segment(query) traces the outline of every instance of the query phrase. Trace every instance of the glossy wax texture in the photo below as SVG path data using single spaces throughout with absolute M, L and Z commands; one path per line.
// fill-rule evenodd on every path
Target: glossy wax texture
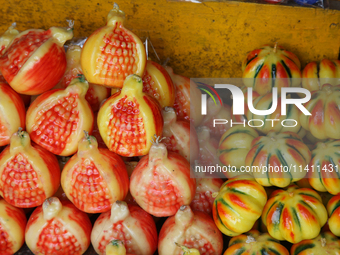
M 333 86 L 340 85 L 340 60 L 334 60 L 324 59 L 319 62 L 311 62 L 306 65 L 302 73 L 302 87 L 307 89 L 310 91 L 315 91 L 320 89 L 325 84 L 330 84 Z
M 26 123 L 27 129 L 33 141 L 56 155 L 65 156 L 69 156 L 75 153 L 77 150 L 79 140 L 84 136 L 84 131 L 91 133 L 93 128 L 94 117 L 90 106 L 86 100 L 85 96 L 89 86 L 87 81 L 85 81 L 80 78 L 75 78 L 65 90 L 51 90 L 41 95 L 32 103 L 27 112 L 27 118 Z
M 5 200 L 1 198 L 0 201 L 0 232 L 1 236 L 0 241 L 1 239 L 0 246 L 0 253 L 3 255 L 11 255 L 17 252 L 21 247 L 24 243 L 25 239 L 25 229 L 27 221 L 24 211 L 21 209 L 8 204 Z
M 11 136 L 20 128 L 25 128 L 25 122 L 26 116 L 24 103 L 20 96 L 6 83 L 0 81 L 0 146 L 4 146 L 9 144 Z
M 247 55 L 242 64 L 243 76 L 243 84 L 248 87 L 253 87 L 254 90 L 261 95 L 263 95 L 272 91 L 272 87 L 277 87 L 279 92 L 281 87 L 299 87 L 301 80 L 301 70 L 300 72 L 301 65 L 299 59 L 293 53 L 286 50 L 276 44 L 274 47 L 267 45 L 252 51 Z
M 288 250 L 275 239 L 271 237 L 268 233 L 261 233 L 256 230 L 252 230 L 244 234 L 240 235 L 232 238 L 229 242 L 229 247 L 224 253 L 224 255 L 238 255 L 257 254 L 278 255 L 276 254 L 285 255 L 289 255 Z
M 340 215 L 340 206 L 339 208 L 340 202 L 340 195 L 335 195 L 337 196 L 333 196 L 328 202 L 327 205 L 327 209 L 329 217 L 329 221 L 328 222 L 329 228 L 332 233 L 337 236 L 340 236 L 340 225 L 339 221 Z
M 166 146 L 162 143 L 156 143 L 151 146 L 150 153 L 141 159 L 131 175 L 130 184 L 130 192 L 140 206 L 149 213 L 157 217 L 164 217 L 174 215 L 180 207 L 180 206 L 190 204 L 194 197 L 196 188 L 196 180 L 190 177 L 191 168 L 189 162 L 179 154 L 167 151 Z
M 305 115 L 300 111 L 300 120 L 302 127 L 311 133 L 315 137 L 318 139 L 340 139 L 340 131 L 339 133 L 340 125 L 340 85 L 333 86 L 330 84 L 324 84 L 320 90 L 314 91 L 310 94 L 312 94 L 311 100 L 303 106 L 312 114 L 310 115 Z
M 128 174 L 123 160 L 115 153 L 103 148 L 98 148 L 98 144 L 95 138 L 88 135 L 79 141 L 78 148 L 78 152 L 68 161 L 63 170 L 61 178 L 61 184 L 65 193 L 72 203 L 79 209 L 88 213 L 97 213 L 109 211 L 112 205 L 112 204 L 118 200 L 124 200 L 125 196 L 127 195 L 129 184 Z
M 193 211 L 199 211 L 204 212 L 210 215 L 212 215 L 212 209 L 215 198 L 211 195 L 214 193 L 219 191 L 223 183 L 223 180 L 218 178 L 196 178 L 196 187 L 197 185 L 195 196 L 190 205 Z
M 291 248 L 291 255 L 308 255 L 329 254 L 336 255 L 340 254 L 340 240 L 330 232 L 324 232 L 317 236 L 316 238 L 308 240 L 304 240 L 298 243 L 293 245 Z
M 28 221 L 25 234 L 25 238 L 27 246 L 34 254 L 45 255 L 50 254 L 61 255 L 70 254 L 81 255 L 87 250 L 90 244 L 90 236 L 92 228 L 92 225 L 87 214 L 77 209 L 70 201 L 60 199 L 53 197 L 46 200 L 43 205 L 36 208 L 30 217 Z
M 9 203 L 17 207 L 26 208 L 31 208 L 41 205 L 45 199 L 52 196 L 57 190 L 60 184 L 60 171 L 58 162 L 56 156 L 50 152 L 35 144 L 31 144 L 30 138 L 27 132 L 23 131 L 17 131 L 11 138 L 11 143 L 0 155 L 0 195 Z
M 142 78 L 136 75 L 129 75 L 125 81 L 123 89 L 107 99 L 100 109 L 97 118 L 100 134 L 108 148 L 112 151 L 122 156 L 128 157 L 145 155 L 149 152 L 151 145 L 151 140 L 154 135 L 161 136 L 163 129 L 163 119 L 159 103 L 154 98 L 143 92 L 143 83 Z
M 286 132 L 280 133 L 270 132 L 265 136 L 259 136 L 252 141 L 252 147 L 248 153 L 245 160 L 246 166 L 254 167 L 252 173 L 257 182 L 264 186 L 269 186 L 286 187 L 292 183 L 305 177 L 307 173 L 306 167 L 311 158 L 311 153 L 309 149 L 298 135 L 292 132 Z M 268 168 L 270 167 L 278 169 L 275 171 L 264 171 L 263 166 Z M 295 166 L 298 169 L 294 169 Z
M 237 125 L 232 127 L 228 131 L 224 133 L 219 142 L 218 152 L 217 152 L 220 163 L 225 166 L 235 166 L 238 171 L 241 167 L 245 166 L 245 162 L 246 156 L 252 146 L 252 141 L 258 137 L 258 133 L 252 128 L 248 126 Z M 244 174 L 239 171 L 235 173 L 229 171 L 224 173 L 228 178 L 239 175 Z
M 107 25 L 95 31 L 87 40 L 83 48 L 81 56 L 81 65 L 85 76 L 88 81 L 95 84 L 103 85 L 109 87 L 113 87 L 122 88 L 124 81 L 130 74 L 136 74 L 140 76 L 144 74 L 146 63 L 146 54 L 144 46 L 141 40 L 132 32 L 124 27 L 125 13 L 119 9 L 118 5 L 115 4 L 114 8 L 109 13 L 107 17 Z
M 336 140 L 328 140 L 326 141 L 317 143 L 315 148 L 312 152 L 312 160 L 308 165 L 309 169 L 308 174 L 308 180 L 310 185 L 316 190 L 322 192 L 328 192 L 334 195 L 340 194 L 340 181 L 338 175 L 339 168 L 340 164 L 340 141 Z
M 231 179 L 225 182 L 222 186 L 214 202 L 213 209 L 213 218 L 216 225 L 223 234 L 230 236 L 236 236 L 250 230 L 253 226 L 255 222 L 261 215 L 263 209 L 267 201 L 267 195 L 263 187 L 250 177 Z
M 157 63 L 151 60 L 147 60 L 147 65 L 143 77 L 143 91 L 155 97 L 160 104 L 162 108 L 167 107 L 171 107 L 174 105 L 176 92 L 175 87 L 172 80 L 170 76 L 164 68 L 164 67 Z
M 319 235 L 321 227 L 327 222 L 327 211 L 322 202 L 320 195 L 314 190 L 306 188 L 299 188 L 293 185 L 286 190 L 279 189 L 273 192 L 271 196 L 263 210 L 262 216 L 262 220 L 267 227 L 269 234 L 273 237 L 279 240 L 285 240 L 292 243 L 297 243 L 303 240 L 315 238 Z
M 59 81 L 65 72 L 66 66 L 66 56 L 63 46 L 65 42 L 73 37 L 73 30 L 70 28 L 63 28 L 53 27 L 48 30 L 33 29 L 22 32 L 15 37 L 0 58 L 0 71 L 13 89 L 19 93 L 29 95 L 38 95 L 54 87 Z

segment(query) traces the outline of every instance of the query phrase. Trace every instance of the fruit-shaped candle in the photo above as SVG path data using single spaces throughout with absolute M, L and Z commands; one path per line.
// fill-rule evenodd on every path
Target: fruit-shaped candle
M 146 64 L 146 52 L 142 41 L 131 31 L 124 27 L 125 14 L 118 6 L 115 2 L 113 9 L 109 13 L 107 17 L 107 25 L 95 31 L 87 40 L 83 47 L 83 50 L 81 56 L 81 64 L 85 77 L 89 82 L 110 87 L 115 87 L 122 88 L 124 81 L 130 74 L 136 74 L 140 76 L 143 76 Z
M 3 199 L 1 197 L 0 202 L 0 236 L 1 234 L 0 243 L 0 254 L 5 255 L 11 255 L 16 253 L 21 247 L 24 243 L 25 239 L 25 229 L 27 220 L 24 211 L 9 204 Z
M 70 254 L 79 255 L 84 254 L 90 244 L 90 238 L 92 227 L 92 225 L 87 214 L 78 210 L 69 200 L 60 200 L 54 196 L 45 200 L 42 206 L 37 207 L 29 218 L 26 229 L 25 238 L 28 247 L 35 255 L 49 255 L 47 254 L 62 255 Z
M 252 141 L 252 147 L 246 157 L 245 164 L 253 170 L 252 174 L 255 178 L 257 182 L 264 186 L 269 186 L 286 187 L 292 183 L 301 179 L 304 178 L 307 173 L 306 165 L 311 161 L 311 153 L 308 147 L 306 146 L 298 135 L 292 132 L 286 132 L 280 133 L 270 132 L 265 136 L 259 136 Z
M 221 105 L 219 101 L 210 97 L 207 101 L 207 113 L 204 117 L 202 123 L 201 121 L 201 126 L 205 126 L 209 128 L 210 134 L 212 136 L 219 140 L 224 133 L 230 128 L 229 120 L 232 119 L 231 107 L 230 106 L 225 104 Z M 217 125 L 214 123 L 216 119 L 228 120 L 228 123 L 223 124 L 219 124 Z M 216 100 L 216 105 L 215 103 Z
M 98 144 L 95 138 L 85 133 L 85 137 L 81 139 L 78 145 L 78 151 L 67 163 L 62 171 L 61 184 L 67 196 L 74 205 L 79 209 L 88 213 L 97 213 L 109 211 L 114 202 L 118 200 L 123 200 L 127 194 L 129 186 L 129 180 L 127 171 L 123 160 L 115 153 L 103 148 L 98 148 Z
M 211 195 L 214 193 L 219 191 L 223 183 L 223 180 L 218 178 L 197 178 L 196 181 L 197 186 L 195 196 L 193 200 L 190 205 L 193 211 L 199 211 L 204 212 L 210 215 L 212 214 L 212 209 L 215 198 Z
M 19 95 L 7 84 L 3 82 L 0 82 L 0 146 L 3 146 L 9 144 L 10 138 L 20 127 L 25 128 L 25 122 L 26 114 L 25 107 L 23 101 Z
M 163 127 L 163 119 L 159 103 L 154 98 L 143 92 L 143 85 L 142 78 L 136 75 L 130 75 L 125 80 L 123 89 L 107 99 L 100 109 L 98 116 L 98 127 L 101 135 L 105 143 L 110 150 L 122 156 L 128 157 L 145 155 L 149 152 L 151 145 L 151 139 L 155 133 L 158 136 L 162 135 Z
M 78 45 L 70 45 L 67 50 L 66 56 L 67 62 L 67 66 L 66 71 L 63 77 L 60 81 L 55 88 L 60 88 L 65 89 L 71 82 L 75 77 L 76 79 L 78 75 L 83 73 L 81 67 L 80 63 L 80 59 L 82 48 Z M 89 83 L 89 88 L 86 94 L 85 98 L 90 104 L 93 111 L 99 111 L 100 103 L 110 95 L 110 89 L 105 87 Z
M 338 238 L 328 231 L 328 232 L 321 233 L 319 236 L 313 239 L 308 240 L 304 240 L 298 243 L 293 245 L 291 248 L 291 254 L 294 255 L 320 255 L 318 254 L 336 255 L 340 254 L 340 241 Z
M 314 91 L 311 94 L 311 99 L 304 106 L 312 115 L 304 115 L 304 113 L 300 112 L 300 120 L 302 127 L 308 131 L 316 138 L 321 139 L 325 139 L 329 138 L 334 139 L 340 139 L 340 85 L 333 86 L 330 84 L 324 84 L 320 90 Z
M 19 31 L 15 29 L 16 25 L 16 23 L 13 23 L 5 32 L 5 33 L 0 36 L 0 57 L 5 51 L 5 50 L 9 44 L 10 44 L 14 37 L 18 35 L 19 33 Z
M 188 78 L 174 73 L 172 67 L 166 66 L 165 68 L 169 74 L 175 86 L 176 93 L 174 105 L 178 118 L 192 121 L 195 127 L 199 126 L 202 121 L 204 116 L 201 113 L 201 91 L 198 89 L 196 84 Z
M 302 73 L 302 87 L 307 89 L 310 91 L 315 91 L 320 89 L 325 84 L 330 84 L 334 86 L 340 84 L 340 60 L 332 60 L 324 59 L 319 63 L 315 62 L 311 62 L 306 65 Z
M 183 255 L 182 246 L 189 248 L 195 248 L 203 255 L 219 255 L 222 253 L 223 245 L 222 234 L 217 228 L 212 219 L 209 215 L 199 211 L 193 212 L 189 206 L 181 206 L 175 215 L 168 218 L 162 226 L 159 236 L 158 249 L 159 255 Z
M 79 140 L 85 135 L 83 131 L 92 132 L 94 119 L 89 103 L 84 99 L 89 86 L 87 81 L 82 76 L 73 80 L 65 90 L 57 89 L 46 92 L 33 101 L 27 112 L 27 118 L 26 123 L 27 129 L 33 141 L 56 155 L 65 156 L 69 156 L 75 153 L 77 150 Z
M 153 61 L 147 59 L 146 69 L 143 78 L 143 91 L 155 97 L 160 104 L 162 108 L 167 107 L 171 107 L 174 105 L 176 92 L 175 87 L 170 76 L 164 67 Z
M 62 77 L 66 69 L 66 55 L 63 46 L 66 41 L 72 39 L 73 33 L 72 22 L 70 22 L 70 27 L 66 28 L 52 27 L 46 31 L 39 29 L 33 29 L 24 31 L 18 34 L 12 41 L 0 58 L 0 71 L 12 88 L 19 93 L 29 95 L 38 95 L 54 87 Z
M 198 158 L 199 150 L 197 135 L 194 127 L 190 128 L 190 122 L 185 120 L 177 120 L 177 116 L 174 108 L 169 107 L 165 107 L 163 111 L 164 126 L 163 129 L 163 136 L 164 138 L 163 143 L 165 143 L 168 150 L 174 152 L 178 153 L 184 157 L 189 161 L 194 160 Z
M 106 254 L 105 253 L 106 248 L 109 243 L 115 240 L 121 240 L 124 244 L 127 254 L 146 255 L 153 255 L 157 248 L 157 232 L 155 222 L 151 216 L 138 206 L 134 205 L 127 205 L 125 202 L 117 201 L 112 206 L 111 210 L 101 214 L 95 223 L 91 235 L 91 242 L 96 252 L 100 255 Z
M 255 91 L 261 95 L 263 95 L 272 91 L 272 87 L 277 87 L 279 94 L 282 87 L 298 87 L 301 82 L 301 70 L 300 72 L 301 65 L 299 60 L 296 55 L 288 51 L 277 45 L 277 42 L 274 47 L 266 45 L 258 49 L 251 51 L 244 60 L 242 64 L 243 80 L 244 85 L 248 87 L 252 87 Z
M 164 144 L 160 142 L 160 137 L 157 137 L 151 147 L 149 154 L 145 156 L 141 159 L 131 175 L 130 182 L 130 192 L 140 206 L 149 213 L 157 217 L 162 217 L 174 215 L 181 206 L 190 204 L 194 197 L 196 188 L 196 180 L 190 177 L 191 168 L 189 162 L 182 156 L 173 152 L 169 152 Z
M 236 172 L 229 171 L 223 173 L 229 178 L 243 174 L 239 171 L 245 165 L 245 161 L 247 153 L 248 153 L 252 146 L 252 141 L 258 137 L 258 133 L 252 128 L 248 126 L 236 125 L 229 129 L 226 133 L 224 133 L 219 142 L 218 155 L 220 163 L 225 166 L 235 166 Z
M 336 195 L 329 200 L 327 204 L 327 208 L 329 217 L 328 223 L 330 231 L 335 235 L 338 236 L 340 236 L 340 195 Z
M 31 144 L 29 133 L 21 130 L 12 135 L 10 144 L 0 155 L 0 195 L 9 203 L 17 207 L 26 208 L 35 207 L 41 205 L 45 199 L 52 196 L 57 190 L 60 184 L 60 171 L 58 161 L 54 155 L 48 151 L 35 144 Z
M 287 188 L 287 190 L 279 189 L 273 192 L 270 198 L 264 208 L 262 214 L 262 221 L 266 226 L 270 235 L 279 240 L 286 240 L 292 243 L 296 243 L 302 240 L 315 238 L 319 235 L 321 227 L 327 222 L 327 211 L 322 202 L 321 198 L 317 192 L 311 189 L 305 188 L 299 188 L 293 185 Z
M 320 142 L 316 144 L 316 148 L 312 152 L 312 160 L 308 165 L 309 169 L 308 174 L 308 179 L 311 186 L 316 190 L 322 192 L 328 192 L 334 195 L 340 194 L 340 180 L 338 174 L 339 169 L 340 165 L 340 140 L 328 140 L 324 142 Z
M 267 201 L 267 195 L 265 189 L 253 179 L 247 177 L 248 179 L 241 177 L 228 180 L 222 185 L 220 190 L 215 199 L 213 207 L 213 217 L 216 225 L 225 235 L 232 236 L 236 236 L 251 230 L 256 220 L 260 218 L 263 209 Z
M 229 243 L 229 247 L 224 253 L 224 255 L 246 255 L 250 254 L 273 255 L 289 255 L 288 250 L 276 240 L 267 233 L 262 234 L 256 230 L 252 230 L 246 233 L 232 238 Z

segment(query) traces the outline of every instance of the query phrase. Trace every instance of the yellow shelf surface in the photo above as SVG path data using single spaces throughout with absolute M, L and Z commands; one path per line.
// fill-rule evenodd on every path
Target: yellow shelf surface
M 234 1 L 197 3 L 160 0 L 117 0 L 118 5 L 126 14 L 127 19 L 126 26 L 142 37 L 149 36 L 158 53 L 162 59 L 170 58 L 169 65 L 173 66 L 175 71 L 189 77 L 241 77 L 241 63 L 247 52 L 265 44 L 272 44 L 277 41 L 283 46 L 295 53 L 300 59 L 303 66 L 310 61 L 320 60 L 324 58 L 337 59 L 339 54 L 340 40 L 340 11 L 309 8 L 239 2 Z M 113 1 L 91 0 L 33 0 L 29 1 L 9 0 L 0 0 L 2 15 L 0 22 L 0 34 L 13 22 L 17 22 L 18 29 L 41 28 L 47 29 L 52 26 L 67 26 L 66 19 L 75 19 L 75 36 L 88 36 L 94 31 L 105 24 L 107 14 L 113 5 Z

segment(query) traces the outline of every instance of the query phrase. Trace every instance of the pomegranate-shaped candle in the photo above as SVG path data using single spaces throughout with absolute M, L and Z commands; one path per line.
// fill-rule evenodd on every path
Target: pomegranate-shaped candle
M 84 138 L 81 139 L 78 145 L 78 152 L 68 161 L 63 170 L 61 180 L 61 184 L 67 196 L 78 209 L 88 213 L 96 213 L 108 211 L 113 203 L 118 200 L 123 200 L 127 194 L 129 185 L 129 180 L 125 165 L 122 159 L 115 153 L 103 148 L 98 148 L 98 144 L 95 138 L 86 133 Z
M 56 156 L 36 144 L 32 144 L 28 133 L 19 129 L 11 138 L 10 144 L 0 155 L 0 195 L 9 203 L 17 207 L 26 208 L 35 207 L 41 205 L 45 199 L 52 196 L 57 190 L 60 184 L 60 173 L 59 164 Z
M 149 154 L 141 159 L 131 175 L 130 182 L 130 192 L 140 206 L 149 213 L 157 217 L 164 217 L 174 215 L 181 206 L 190 204 L 194 197 L 196 188 L 196 180 L 190 177 L 190 172 L 191 170 L 189 162 L 182 156 L 173 152 L 169 152 L 164 144 L 160 143 L 160 139 L 158 136 L 151 147 Z
M 73 79 L 70 85 L 65 90 L 59 89 L 49 91 L 41 95 L 32 103 L 27 112 L 27 118 L 26 123 L 27 129 L 33 141 L 56 155 L 65 156 L 69 156 L 75 153 L 77 150 L 79 140 L 84 136 L 83 131 L 92 132 L 94 119 L 92 111 L 88 103 L 85 98 L 85 96 L 89 86 L 87 81 L 85 81 L 84 76 L 80 76 L 79 78 Z
M 15 91 L 22 94 L 31 95 L 37 95 L 47 91 L 55 86 L 62 77 L 66 69 L 66 55 L 63 46 L 66 41 L 72 39 L 73 35 L 73 24 L 71 21 L 68 28 L 51 27 L 49 30 L 33 29 L 24 31 L 18 34 L 11 42 L 0 58 L 0 71 L 6 80 Z
M 87 214 L 78 210 L 69 200 L 60 200 L 54 196 L 44 201 L 43 205 L 36 208 L 30 217 L 27 224 L 25 236 L 26 244 L 33 253 L 37 255 L 46 255 L 50 254 L 59 255 L 64 255 L 68 254 L 81 255 L 86 251 L 90 244 L 90 237 L 92 226 Z
M 162 108 L 165 107 L 171 107 L 174 105 L 176 92 L 175 87 L 170 76 L 166 70 L 162 66 L 155 62 L 147 59 L 146 69 L 143 78 L 143 91 L 155 97 L 160 104 Z
M 163 120 L 160 106 L 156 99 L 143 92 L 143 83 L 142 78 L 136 75 L 130 75 L 125 80 L 123 89 L 107 99 L 100 109 L 98 115 L 98 127 L 101 135 L 105 143 L 110 150 L 122 156 L 128 157 L 145 155 L 149 152 L 151 145 L 151 139 L 154 134 L 161 136 L 163 129 Z
M 95 31 L 87 40 L 83 47 L 83 50 L 81 56 L 81 64 L 85 77 L 89 82 L 110 87 L 115 87 L 122 88 L 124 81 L 130 74 L 136 74 L 140 76 L 143 76 L 146 64 L 146 52 L 142 41 L 133 33 L 124 26 L 125 14 L 115 3 L 113 8 L 109 13 L 107 17 L 107 25 Z

